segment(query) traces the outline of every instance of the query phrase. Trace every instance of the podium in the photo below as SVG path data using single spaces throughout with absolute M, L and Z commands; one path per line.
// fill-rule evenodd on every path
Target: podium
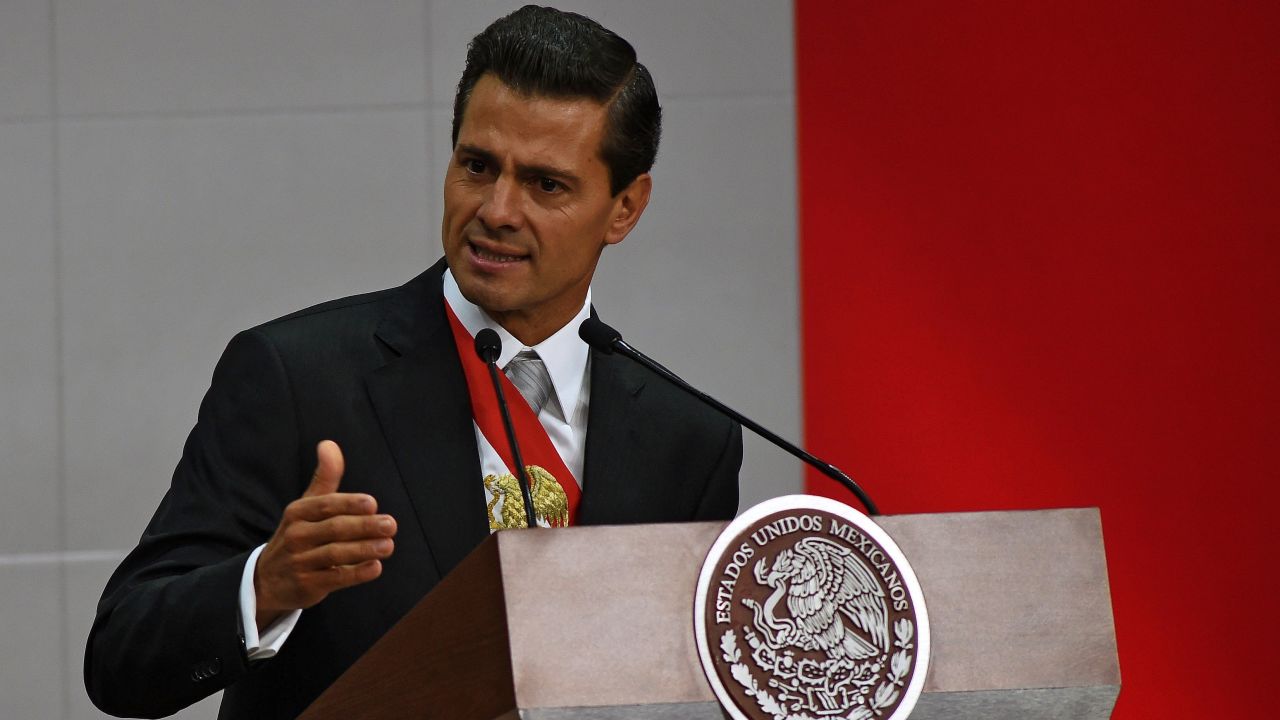
M 693 632 L 693 597 L 702 561 L 725 522 L 508 531 L 493 534 L 307 709 L 302 720 L 445 718 L 456 720 L 717 719 L 724 717 L 699 663 Z M 911 719 L 1088 720 L 1109 718 L 1119 691 L 1119 670 L 1099 512 L 1089 509 L 884 516 L 875 519 L 907 555 L 922 586 L 932 625 L 933 650 L 929 674 Z

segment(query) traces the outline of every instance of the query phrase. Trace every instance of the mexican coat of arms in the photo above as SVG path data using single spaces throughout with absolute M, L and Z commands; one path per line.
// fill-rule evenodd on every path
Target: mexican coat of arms
M 892 539 L 865 516 L 835 501 L 809 496 L 790 496 L 769 501 L 747 511 L 726 529 L 708 555 L 697 590 L 696 629 L 700 654 L 710 682 L 725 709 L 738 720 L 902 720 L 910 713 L 922 688 L 928 661 L 928 621 L 917 580 Z

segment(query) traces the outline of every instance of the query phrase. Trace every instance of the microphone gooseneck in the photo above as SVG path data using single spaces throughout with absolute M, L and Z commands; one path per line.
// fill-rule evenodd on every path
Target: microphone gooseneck
M 501 353 L 501 339 L 495 331 L 489 328 L 484 328 L 475 335 L 475 350 L 480 359 L 486 364 L 498 401 L 500 411 L 508 441 L 516 468 L 516 473 L 521 489 L 528 527 L 533 529 L 537 526 L 529 479 L 517 441 L 513 423 L 508 408 L 496 363 Z
M 618 331 L 593 316 L 583 321 L 579 329 L 579 336 L 595 350 L 607 354 L 618 353 L 647 368 L 714 409 L 738 422 L 765 439 L 815 468 L 827 476 L 835 480 L 854 494 L 872 516 L 880 515 L 876 505 L 859 485 L 839 469 L 782 438 L 754 421 L 695 388 L 672 372 L 625 342 Z

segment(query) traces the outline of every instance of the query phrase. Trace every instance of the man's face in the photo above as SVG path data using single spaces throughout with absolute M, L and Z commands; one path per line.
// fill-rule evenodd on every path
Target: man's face
M 563 326 L 582 306 L 602 248 L 621 241 L 634 225 L 648 200 L 650 179 L 644 174 L 616 197 L 610 196 L 609 171 L 599 155 L 606 122 L 606 107 L 587 99 L 560 99 L 521 95 L 487 73 L 476 82 L 467 105 L 444 186 L 443 244 L 446 258 L 464 296 L 483 309 L 525 344 L 536 344 Z

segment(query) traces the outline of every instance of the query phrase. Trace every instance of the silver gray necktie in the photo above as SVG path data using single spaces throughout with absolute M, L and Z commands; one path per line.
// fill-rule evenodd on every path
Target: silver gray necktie
M 535 351 L 526 349 L 517 354 L 508 364 L 504 371 L 523 396 L 536 416 L 552 397 L 553 389 L 549 374 L 542 360 Z

